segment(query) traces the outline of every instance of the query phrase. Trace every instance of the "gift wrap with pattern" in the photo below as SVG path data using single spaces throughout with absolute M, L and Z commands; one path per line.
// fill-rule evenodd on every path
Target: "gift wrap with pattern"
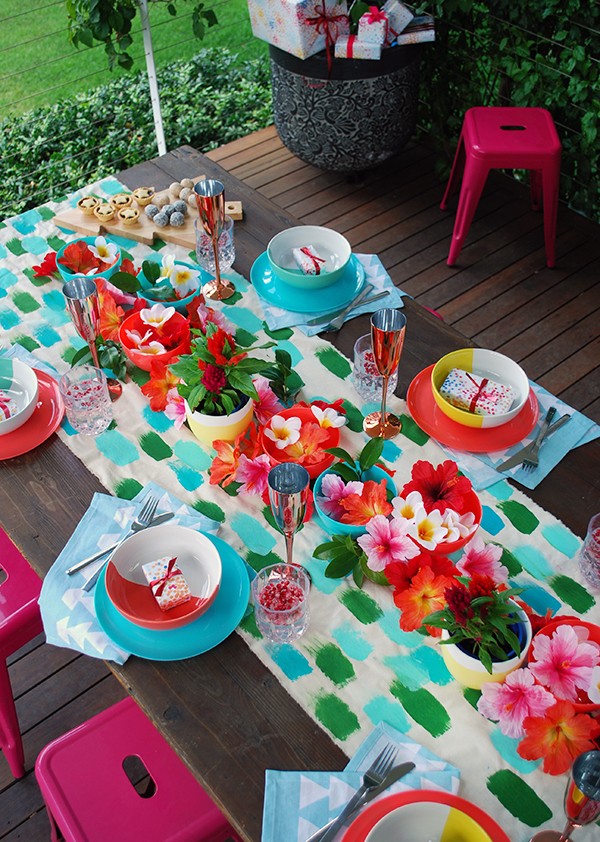
M 346 3 L 335 0 L 248 0 L 249 12 L 253 35 L 272 45 L 301 59 L 305 59 L 327 48 L 331 48 L 338 38 L 349 33 L 349 21 Z
M 307 567 L 312 578 L 310 626 L 305 636 L 292 644 L 276 645 L 263 640 L 250 613 L 237 631 L 303 708 L 350 757 L 378 723 L 386 722 L 461 771 L 460 793 L 491 814 L 514 842 L 526 842 L 536 829 L 562 827 L 564 778 L 543 775 L 538 762 L 525 761 L 517 754 L 517 741 L 506 737 L 476 710 L 477 692 L 462 689 L 447 672 L 436 641 L 417 633 L 402 633 L 390 590 L 368 582 L 361 591 L 350 580 L 328 580 L 324 575 L 325 563 L 312 558 L 312 550 L 328 537 L 314 518 L 295 537 L 295 559 Z M 153 413 L 139 388 L 148 374 L 134 369 L 120 399 L 114 405 L 114 424 L 96 438 L 77 435 L 65 419 L 57 435 L 113 494 L 131 500 L 151 479 L 188 506 L 220 523 L 219 534 L 256 570 L 285 558 L 284 542 L 262 500 L 209 484 L 210 455 L 185 426 L 179 431 L 163 413 Z M 73 205 L 84 192 L 105 197 L 122 189 L 117 180 L 107 179 L 64 201 L 46 205 L 9 220 L 0 228 L 0 324 L 3 344 L 18 343 L 62 372 L 81 343 L 66 311 L 61 281 L 34 277 L 32 266 L 41 262 L 46 252 L 76 238 L 53 225 L 52 215 Z M 479 493 L 483 508 L 481 536 L 501 546 L 512 584 L 523 588 L 523 598 L 539 613 L 575 613 L 592 622 L 600 622 L 596 597 L 582 584 L 576 558 L 582 540 L 503 479 Z M 238 294 L 213 306 L 222 308 L 231 324 L 262 341 L 269 337 L 290 353 L 296 370 L 307 384 L 301 396 L 304 400 L 344 398 L 348 426 L 342 429 L 341 446 L 357 454 L 367 441 L 362 431 L 363 414 L 377 408 L 375 404 L 362 404 L 351 383 L 351 363 L 326 341 L 289 328 L 266 332 L 259 299 L 245 279 L 233 274 Z M 388 408 L 402 417 L 402 434 L 385 444 L 383 456 L 394 470 L 399 489 L 410 477 L 412 463 L 421 458 L 437 464 L 445 458 L 441 448 L 410 419 L 404 400 L 393 397 Z M 123 254 L 139 262 L 152 248 L 118 238 Z M 155 243 L 154 249 L 183 260 L 188 256 L 182 248 Z M 598 828 L 578 830 L 578 840 L 592 840 Z

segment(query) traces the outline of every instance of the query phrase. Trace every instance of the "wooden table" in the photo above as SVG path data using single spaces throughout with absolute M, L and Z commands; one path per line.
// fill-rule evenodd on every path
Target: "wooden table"
M 131 657 L 123 667 L 108 665 L 177 751 L 246 840 L 260 840 L 265 768 L 338 770 L 346 764 L 345 755 L 288 695 L 271 673 L 258 660 L 235 633 L 215 649 L 196 659 L 167 663 L 153 662 Z M 0 463 L 0 522 L 40 574 L 44 575 L 69 538 L 96 491 L 105 491 L 98 481 L 55 435 L 30 454 Z M 186 147 L 123 172 L 118 177 L 131 188 L 150 183 L 160 190 L 175 180 L 204 173 L 223 181 L 228 199 L 242 200 L 245 220 L 236 224 L 236 269 L 248 278 L 251 265 L 273 234 L 298 222 L 190 147 Z M 572 451 L 529 497 L 562 520 L 575 534 L 584 535 L 589 518 L 598 510 L 600 482 L 600 446 L 597 441 Z M 413 376 L 452 349 L 473 344 L 413 302 L 406 299 L 407 337 L 400 367 L 398 393 L 403 396 Z M 350 357 L 355 338 L 368 331 L 368 316 L 353 320 L 331 339 L 338 349 Z

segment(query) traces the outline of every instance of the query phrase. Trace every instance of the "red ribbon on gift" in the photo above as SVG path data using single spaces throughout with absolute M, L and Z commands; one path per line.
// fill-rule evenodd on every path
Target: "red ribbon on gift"
M 10 399 L 4 396 L 4 394 L 0 393 L 0 413 L 2 413 L 7 420 L 10 416 Z
M 332 24 L 335 29 L 335 35 L 337 38 L 337 23 L 349 20 L 347 15 L 341 14 L 328 14 L 325 8 L 325 0 L 322 0 L 322 5 L 320 10 L 314 9 L 320 13 L 314 17 L 306 18 L 306 23 L 310 26 L 314 26 L 317 33 L 325 35 L 325 47 L 327 60 L 328 72 L 330 75 L 332 68 L 333 57 L 332 50 L 335 39 L 331 29 Z
M 364 18 L 368 24 L 372 24 L 377 23 L 381 21 L 387 21 L 387 14 L 377 6 L 370 6 L 368 12 L 363 15 Z
M 317 256 L 312 253 L 308 247 L 303 247 L 299 250 L 312 261 L 315 270 L 315 274 L 320 274 L 320 268 L 319 263 L 325 263 L 326 260 Z
M 155 596 L 161 596 L 169 580 L 177 575 L 183 575 L 181 570 L 175 566 L 176 561 L 176 557 L 173 557 L 168 563 L 167 569 L 164 575 L 150 582 L 150 586 Z M 154 588 L 158 585 L 158 587 Z
M 349 35 L 347 42 L 347 58 L 354 58 L 354 45 L 357 39 L 357 35 Z
M 491 400 L 497 397 L 497 391 L 494 387 L 486 393 L 485 388 L 489 382 L 489 378 L 483 378 L 480 384 L 467 372 L 465 372 L 468 378 L 477 388 L 477 392 L 471 400 L 469 407 L 469 412 L 474 412 L 478 402 L 482 397 Z

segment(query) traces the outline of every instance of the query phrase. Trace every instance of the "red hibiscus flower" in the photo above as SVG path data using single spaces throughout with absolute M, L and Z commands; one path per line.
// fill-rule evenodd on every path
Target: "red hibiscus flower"
M 448 508 L 463 513 L 464 496 L 472 490 L 472 485 L 467 477 L 459 476 L 457 464 L 453 461 L 447 460 L 435 467 L 429 462 L 420 459 L 413 466 L 411 474 L 412 480 L 403 487 L 401 495 L 404 499 L 411 491 L 417 491 L 421 494 L 425 508 L 427 512 L 437 509 L 443 512 Z
M 34 273 L 34 277 L 40 277 L 59 278 L 60 276 L 57 267 L 56 259 L 57 257 L 57 253 L 53 251 L 49 251 L 45 256 L 42 262 L 39 266 L 33 266 Z
M 546 711 L 543 717 L 525 717 L 523 725 L 526 735 L 517 748 L 520 756 L 528 760 L 543 759 L 543 772 L 556 775 L 566 772 L 579 754 L 595 748 L 593 740 L 600 735 L 600 724 L 586 714 L 577 714 L 569 701 L 559 701 Z

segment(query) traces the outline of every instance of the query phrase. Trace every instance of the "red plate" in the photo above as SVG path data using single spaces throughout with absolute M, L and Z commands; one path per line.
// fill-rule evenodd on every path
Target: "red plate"
M 60 424 L 64 413 L 64 405 L 56 381 L 47 374 L 34 368 L 38 381 L 39 389 L 37 406 L 29 420 L 12 432 L 0 437 L 0 460 L 5 460 L 25 454 L 41 444 L 53 434 Z
M 429 366 L 417 375 L 410 385 L 407 394 L 407 403 L 411 416 L 421 429 L 441 443 L 456 450 L 478 453 L 490 453 L 507 449 L 521 441 L 530 433 L 538 420 L 539 410 L 538 401 L 532 389 L 522 410 L 515 418 L 503 425 L 492 428 L 473 428 L 462 425 L 446 416 L 435 402 L 431 385 L 431 373 L 434 366 Z

